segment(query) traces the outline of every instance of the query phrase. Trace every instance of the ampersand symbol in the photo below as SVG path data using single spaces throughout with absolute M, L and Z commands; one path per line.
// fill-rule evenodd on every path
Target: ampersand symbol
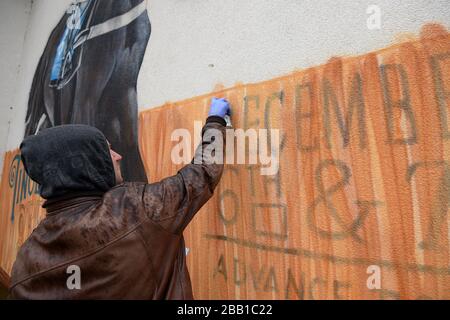
M 381 203 L 377 201 L 357 201 L 355 202 L 360 209 L 357 218 L 350 223 L 344 221 L 330 199 L 332 195 L 347 185 L 351 176 L 351 172 L 349 168 L 344 162 L 337 160 L 325 160 L 319 164 L 316 170 L 315 177 L 317 187 L 319 192 L 319 196 L 314 201 L 308 208 L 307 217 L 309 227 L 321 237 L 340 240 L 349 237 L 351 237 L 361 244 L 365 241 L 355 232 L 362 227 L 364 221 L 370 212 L 370 208 L 378 206 Z M 331 231 L 320 228 L 315 221 L 316 208 L 321 204 L 324 205 L 330 215 L 342 230 L 340 231 Z M 338 182 L 326 189 L 324 187 L 322 176 L 322 172 L 330 166 L 333 166 L 339 170 L 342 178 Z

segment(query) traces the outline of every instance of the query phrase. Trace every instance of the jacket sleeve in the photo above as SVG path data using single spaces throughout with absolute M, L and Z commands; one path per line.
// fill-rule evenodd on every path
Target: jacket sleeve
M 146 214 L 155 222 L 171 233 L 181 234 L 197 212 L 213 195 L 214 190 L 219 182 L 223 172 L 223 163 L 225 160 L 225 150 L 226 136 L 225 131 L 226 121 L 220 117 L 212 116 L 207 119 L 205 126 L 202 128 L 202 143 L 197 147 L 194 158 L 191 163 L 180 169 L 176 175 L 166 178 L 159 182 L 145 185 L 143 194 L 143 198 Z M 222 147 L 222 161 L 219 163 L 214 163 L 211 154 L 212 147 Z M 211 145 L 217 138 L 222 140 L 221 143 Z

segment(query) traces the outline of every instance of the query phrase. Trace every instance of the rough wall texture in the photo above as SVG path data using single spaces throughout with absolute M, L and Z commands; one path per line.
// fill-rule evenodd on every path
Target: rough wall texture
M 322 64 L 333 56 L 359 55 L 386 47 L 399 35 L 418 34 L 425 23 L 436 22 L 450 26 L 450 7 L 447 0 L 404 0 L 400 1 L 382 0 L 354 0 L 350 1 L 330 0 L 213 0 L 209 1 L 199 0 L 148 0 L 148 9 L 153 28 L 152 36 L 142 68 L 138 88 L 140 105 L 144 108 L 158 106 L 168 101 L 177 101 L 209 92 L 218 82 L 228 88 L 234 86 L 236 82 L 251 83 L 267 80 L 299 69 L 303 69 Z M 369 29 L 367 25 L 368 15 L 367 10 L 370 5 L 378 5 L 381 11 L 381 29 Z
M 7 141 L 10 130 L 11 114 L 16 111 L 16 102 L 14 93 L 17 88 L 19 75 L 21 71 L 21 63 L 22 55 L 31 8 L 31 0 L 10 0 L 4 1 L 0 4 L 0 50 L 1 54 L 0 65 L 1 76 L 0 83 L 0 155 L 0 168 L 3 164 L 3 155 L 7 150 Z

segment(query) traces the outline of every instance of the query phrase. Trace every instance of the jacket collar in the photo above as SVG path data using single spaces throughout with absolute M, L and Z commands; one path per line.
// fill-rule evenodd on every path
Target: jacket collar
M 86 191 L 84 192 L 75 192 L 65 195 L 48 199 L 43 203 L 42 207 L 46 209 L 47 215 L 51 215 L 56 214 L 70 207 L 78 205 L 84 203 L 89 202 L 93 202 L 98 201 L 103 199 L 104 192 L 94 191 Z

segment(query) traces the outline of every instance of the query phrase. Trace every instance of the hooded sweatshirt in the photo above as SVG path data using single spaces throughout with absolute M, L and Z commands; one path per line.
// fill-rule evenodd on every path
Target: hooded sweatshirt
M 93 127 L 85 125 L 63 125 L 40 131 L 38 134 L 27 137 L 20 146 L 22 161 L 27 174 L 40 185 L 39 194 L 45 199 L 51 199 L 64 196 L 78 195 L 84 193 L 104 193 L 116 185 L 114 169 L 107 141 L 102 132 Z

